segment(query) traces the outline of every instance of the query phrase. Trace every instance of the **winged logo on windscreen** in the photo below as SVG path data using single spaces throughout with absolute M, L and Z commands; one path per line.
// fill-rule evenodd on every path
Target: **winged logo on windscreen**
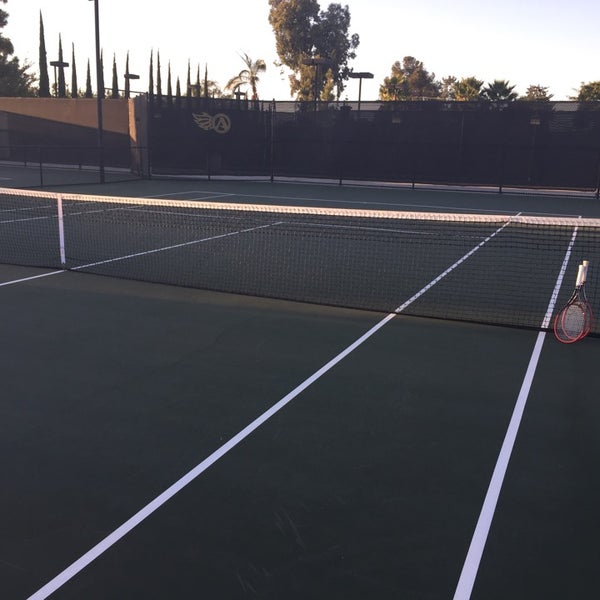
M 231 121 L 229 117 L 222 113 L 211 115 L 205 111 L 201 113 L 192 113 L 193 119 L 198 127 L 206 131 L 214 131 L 220 134 L 227 134 L 231 128 Z

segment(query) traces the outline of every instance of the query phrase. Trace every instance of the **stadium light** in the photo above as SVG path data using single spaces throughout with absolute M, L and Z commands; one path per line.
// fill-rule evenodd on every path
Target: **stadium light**
M 358 106 L 358 111 L 360 111 L 361 104 L 362 84 L 362 79 L 373 79 L 374 77 L 373 73 L 367 72 L 348 72 L 348 78 L 359 79 L 359 83 Z
M 97 90 L 97 119 L 99 160 L 100 182 L 104 183 L 105 179 L 104 166 L 103 122 L 103 113 L 102 100 L 103 90 L 100 88 L 103 87 L 101 73 L 102 71 L 100 45 L 99 22 L 99 9 L 98 0 L 87 0 L 94 2 L 95 34 L 96 58 Z

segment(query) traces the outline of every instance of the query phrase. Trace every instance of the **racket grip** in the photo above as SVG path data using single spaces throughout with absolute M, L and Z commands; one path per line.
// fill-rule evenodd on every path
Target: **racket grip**
M 586 282 L 587 278 L 588 267 L 589 265 L 589 261 L 585 260 L 582 262 L 583 270 L 582 281 L 582 285 Z
M 581 286 L 585 280 L 585 268 L 583 264 L 580 264 L 578 268 L 578 272 L 576 282 L 576 286 L 577 288 L 581 287 Z

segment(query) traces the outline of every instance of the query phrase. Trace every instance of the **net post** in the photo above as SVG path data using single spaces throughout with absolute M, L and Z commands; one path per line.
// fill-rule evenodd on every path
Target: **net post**
M 59 249 L 61 266 L 65 267 L 66 263 L 65 247 L 64 226 L 64 218 L 63 211 L 62 194 L 58 193 L 56 197 L 57 201 L 58 230 L 59 236 Z

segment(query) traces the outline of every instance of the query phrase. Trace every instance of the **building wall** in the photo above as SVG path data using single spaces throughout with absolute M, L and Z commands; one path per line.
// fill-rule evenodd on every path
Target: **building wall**
M 97 99 L 77 98 L 0 98 L 0 159 L 27 162 L 34 161 L 70 164 L 93 164 L 98 158 L 97 144 L 98 140 Z M 141 174 L 147 172 L 147 149 L 140 149 L 140 141 L 146 139 L 145 96 L 132 99 L 104 99 L 102 103 L 103 113 L 103 141 L 106 165 L 131 169 Z
M 15 114 L 90 128 L 97 128 L 97 100 L 85 98 L 0 98 L 0 112 Z M 103 127 L 104 131 L 120 134 L 129 135 L 129 99 L 104 99 L 103 104 Z

